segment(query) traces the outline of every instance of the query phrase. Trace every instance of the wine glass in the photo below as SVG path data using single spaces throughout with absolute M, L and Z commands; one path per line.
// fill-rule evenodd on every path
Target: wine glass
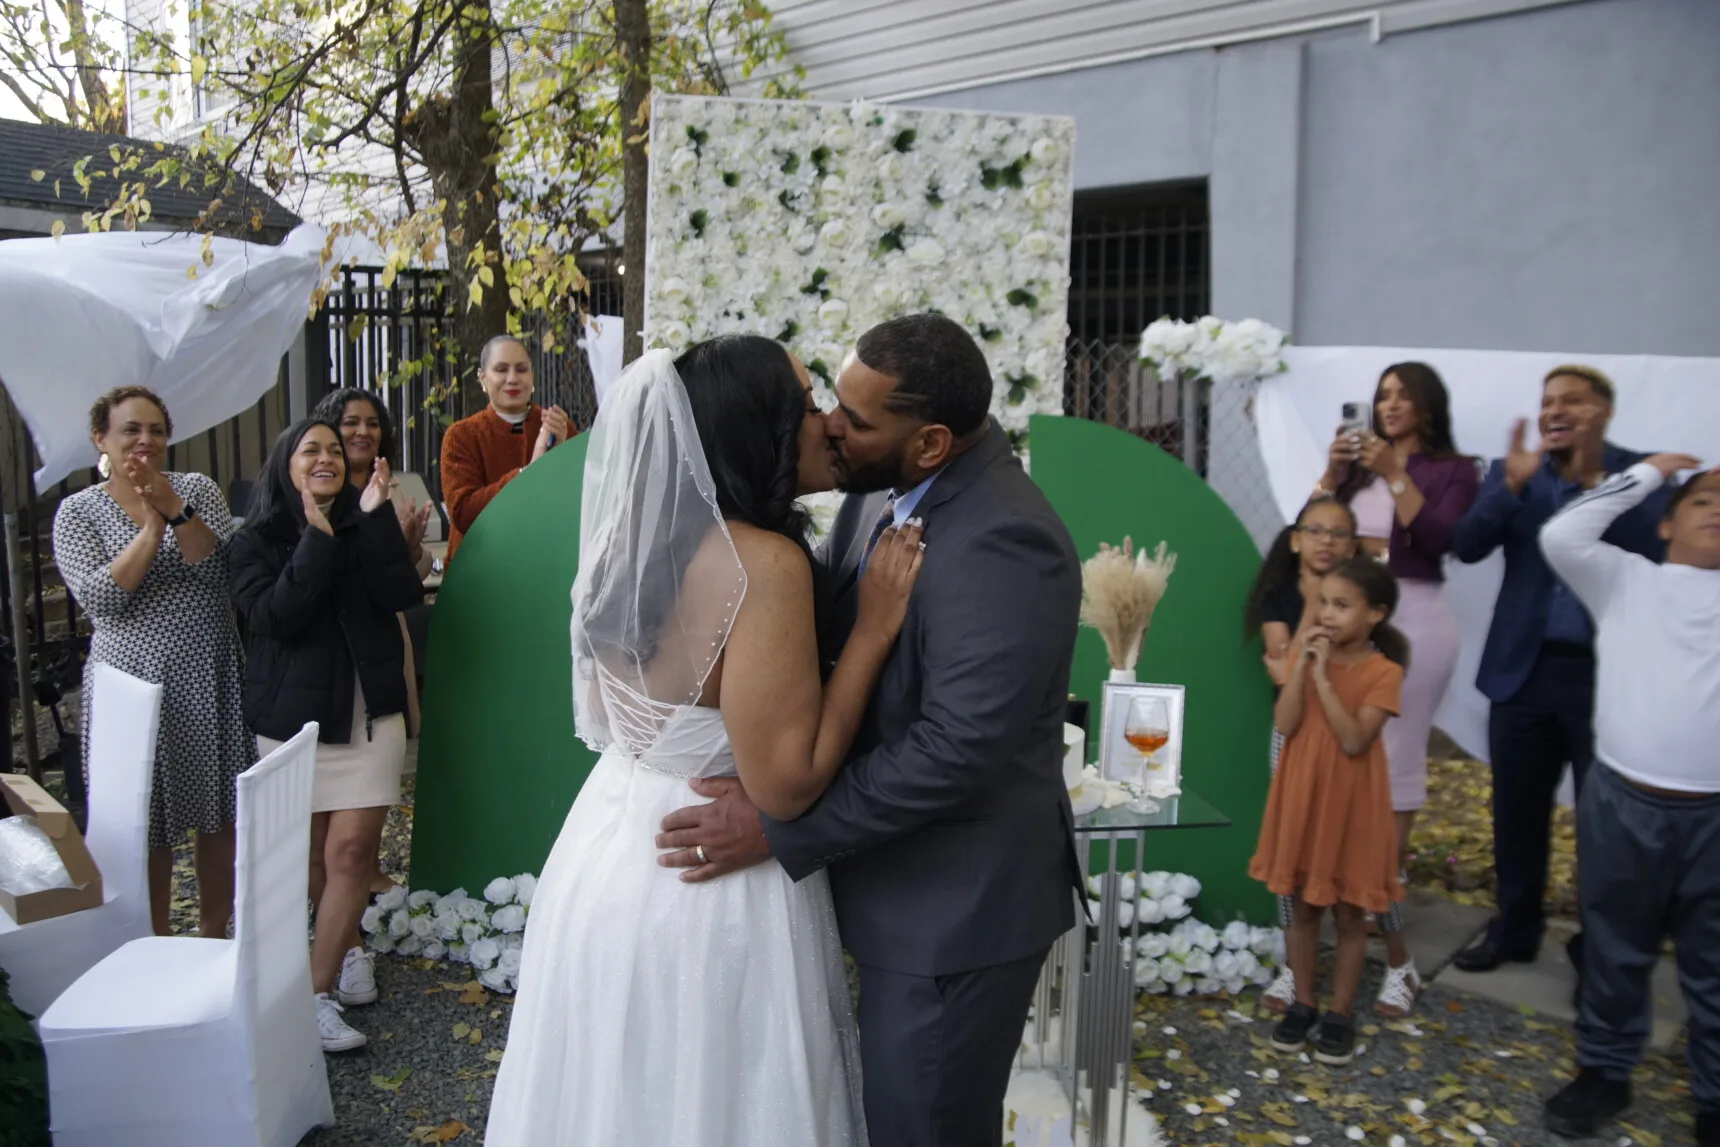
M 1140 754 L 1141 760 L 1138 781 L 1144 783 L 1149 771 L 1161 767 L 1164 762 L 1153 760 L 1170 739 L 1168 711 L 1163 697 L 1143 696 L 1135 698 L 1130 706 L 1124 730 L 1124 739 Z

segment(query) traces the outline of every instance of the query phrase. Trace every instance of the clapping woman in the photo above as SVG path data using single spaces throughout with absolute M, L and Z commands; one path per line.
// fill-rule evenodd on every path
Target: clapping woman
M 62 578 L 93 626 L 88 666 L 102 662 L 163 687 L 162 709 L 156 741 L 148 827 L 151 918 L 156 934 L 170 933 L 172 844 L 195 829 L 200 935 L 224 939 L 232 912 L 236 776 L 256 762 L 258 750 L 240 712 L 241 650 L 227 596 L 228 545 L 234 531 L 225 499 L 214 482 L 203 474 L 162 472 L 173 421 L 159 397 L 144 387 L 123 387 L 105 393 L 90 409 L 90 433 L 105 480 L 65 498 L 54 518 L 54 553 Z M 88 760 L 92 697 L 87 675 L 83 695 L 84 760 Z
M 278 439 L 259 477 L 244 525 L 234 539 L 231 560 L 232 594 L 249 637 L 243 714 L 266 752 L 313 720 L 320 726 L 312 804 L 310 893 L 317 906 L 311 965 L 319 1028 L 325 1051 L 347 1051 L 368 1042 L 342 1019 L 342 1005 L 371 1003 L 378 997 L 369 958 L 358 945 L 357 925 L 367 903 L 383 821 L 399 794 L 406 747 L 404 645 L 396 614 L 420 602 L 424 591 L 389 496 L 390 471 L 379 458 L 361 491 L 348 483 L 346 458 L 337 428 L 313 417 L 294 424 Z

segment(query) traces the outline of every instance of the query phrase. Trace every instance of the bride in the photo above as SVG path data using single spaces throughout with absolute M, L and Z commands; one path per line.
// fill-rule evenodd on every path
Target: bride
M 828 683 L 820 689 L 805 514 L 794 498 L 831 488 L 830 449 L 804 368 L 779 343 L 757 336 L 726 336 L 698 344 L 675 360 L 652 350 L 620 376 L 595 421 L 585 467 L 579 572 L 573 590 L 574 705 L 577 733 L 602 756 L 578 795 L 540 878 L 525 939 L 520 984 L 485 1135 L 487 1147 L 865 1147 L 857 1039 L 825 874 L 794 884 L 774 861 L 707 883 L 686 883 L 658 862 L 652 841 L 662 816 L 688 802 L 691 777 L 736 774 L 750 799 L 773 817 L 792 818 L 813 804 L 843 760 L 903 619 L 922 553 L 917 525 L 881 534 L 862 579 L 859 619 Z

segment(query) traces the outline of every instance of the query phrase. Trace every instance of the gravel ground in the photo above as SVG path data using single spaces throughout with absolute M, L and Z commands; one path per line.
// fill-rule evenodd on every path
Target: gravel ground
M 1490 1000 L 1446 989 L 1433 983 L 1409 1021 L 1363 1023 L 1357 1061 L 1344 1068 L 1328 1068 L 1269 1047 L 1270 1020 L 1258 1018 L 1250 1004 L 1150 997 L 1136 1010 L 1148 1033 L 1138 1041 L 1137 1084 L 1153 1089 L 1152 1108 L 1171 1144 L 1347 1144 L 1353 1140 L 1384 1145 L 1397 1135 L 1407 1144 L 1543 1145 L 1569 1143 L 1541 1130 L 1541 1103 L 1571 1078 L 1573 1043 L 1570 1028 Z M 1692 1120 L 1681 1048 L 1676 1059 L 1654 1054 L 1635 1077 L 1636 1108 L 1592 1144 L 1650 1146 L 1692 1142 Z M 1371 983 L 1359 998 L 1372 998 Z

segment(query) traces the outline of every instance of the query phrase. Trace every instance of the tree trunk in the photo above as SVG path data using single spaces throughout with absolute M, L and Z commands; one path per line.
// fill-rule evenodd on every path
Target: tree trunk
M 443 217 L 448 265 L 446 301 L 455 320 L 454 362 L 459 386 L 452 413 L 470 414 L 482 409 L 486 401 L 476 379 L 481 349 L 490 338 L 507 331 L 509 295 L 500 248 L 496 121 L 493 96 L 492 49 L 498 37 L 488 0 L 473 0 L 465 6 L 454 26 L 454 80 L 451 92 L 428 99 L 407 127 L 429 174 Z
M 651 33 L 648 0 L 615 0 L 614 11 L 621 58 L 627 70 L 621 93 L 623 144 L 623 364 L 630 363 L 644 350 L 641 335 L 645 312 L 646 206 L 648 187 L 648 157 Z
M 98 48 L 91 32 L 83 0 L 62 0 L 61 7 L 67 23 L 67 41 L 71 46 L 79 89 L 83 97 L 87 125 L 75 123 L 71 125 L 102 133 L 124 135 L 128 130 L 127 115 L 122 78 L 119 88 L 119 99 L 115 98 L 104 77 Z

